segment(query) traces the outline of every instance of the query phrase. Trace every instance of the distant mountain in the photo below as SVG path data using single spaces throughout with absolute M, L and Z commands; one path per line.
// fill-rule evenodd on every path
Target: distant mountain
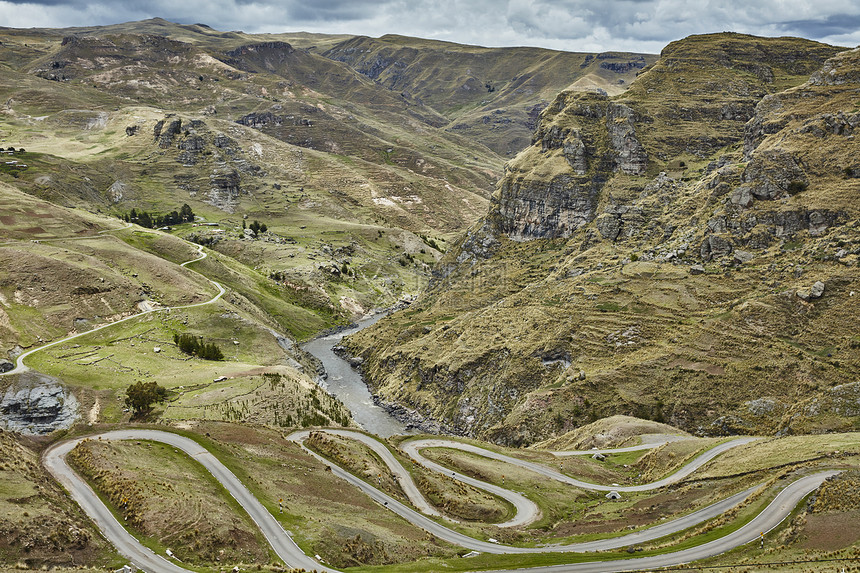
M 586 91 L 600 91 L 614 95 L 624 91 L 641 71 L 656 61 L 656 55 L 612 52 L 598 54 L 561 52 L 538 48 L 487 48 L 389 35 L 378 38 L 358 37 L 345 40 L 323 53 L 329 58 L 346 63 L 364 75 L 391 90 L 416 99 L 433 108 L 448 119 L 447 130 L 475 139 L 504 156 L 512 156 L 528 145 L 540 111 L 562 90 L 570 88 Z

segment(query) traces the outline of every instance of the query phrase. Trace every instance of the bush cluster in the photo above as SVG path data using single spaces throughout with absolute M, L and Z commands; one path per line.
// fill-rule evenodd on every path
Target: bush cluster
M 121 216 L 120 218 L 127 222 L 133 222 L 143 227 L 150 228 L 157 228 L 181 223 L 194 221 L 195 216 L 191 208 L 188 204 L 183 204 L 179 211 L 174 210 L 167 214 L 163 215 L 154 214 L 144 211 L 138 211 L 134 208 L 128 213 Z
M 174 334 L 174 342 L 181 351 L 189 355 L 196 356 L 202 359 L 211 360 L 223 360 L 224 356 L 220 348 L 214 343 L 204 343 L 202 339 L 186 333 L 187 334 Z

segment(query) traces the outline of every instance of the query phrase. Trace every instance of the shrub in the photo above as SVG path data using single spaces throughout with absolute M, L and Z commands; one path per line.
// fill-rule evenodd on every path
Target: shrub
M 167 389 L 158 385 L 155 381 L 145 382 L 140 381 L 128 387 L 126 391 L 125 405 L 132 410 L 135 415 L 141 415 L 150 411 L 154 403 L 161 403 L 165 401 L 167 396 Z

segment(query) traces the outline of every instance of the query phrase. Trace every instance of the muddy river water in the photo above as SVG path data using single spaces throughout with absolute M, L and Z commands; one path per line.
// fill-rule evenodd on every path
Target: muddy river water
M 334 352 L 333 348 L 340 344 L 343 337 L 369 326 L 382 318 L 385 314 L 379 314 L 361 321 L 355 327 L 330 335 L 317 338 L 302 345 L 303 349 L 317 357 L 323 364 L 328 374 L 327 378 L 317 381 L 320 386 L 343 402 L 350 410 L 355 421 L 365 430 L 381 437 L 407 433 L 406 425 L 392 416 L 384 409 L 374 404 L 372 396 L 358 371 Z

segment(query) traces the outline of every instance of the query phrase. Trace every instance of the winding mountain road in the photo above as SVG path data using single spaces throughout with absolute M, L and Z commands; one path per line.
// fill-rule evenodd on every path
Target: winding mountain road
M 527 469 L 551 479 L 583 489 L 601 491 L 636 492 L 649 491 L 679 482 L 722 453 L 732 448 L 752 442 L 758 439 L 754 437 L 744 437 L 725 442 L 710 449 L 700 455 L 671 475 L 651 483 L 634 486 L 608 486 L 582 481 L 537 463 L 526 461 L 473 445 L 451 440 L 437 439 L 423 439 L 406 441 L 401 447 L 404 451 L 423 465 L 435 471 L 450 471 L 422 456 L 419 450 L 427 448 L 453 448 Z M 613 453 L 611 449 L 602 452 Z M 631 451 L 625 447 L 622 451 Z M 462 476 L 455 475 L 459 480 Z
M 84 480 L 67 465 L 65 457 L 74 446 L 86 439 L 125 440 L 150 440 L 164 443 L 180 449 L 203 465 L 227 490 L 248 513 L 281 559 L 289 567 L 333 573 L 337 571 L 317 562 L 305 555 L 266 508 L 254 497 L 234 474 L 206 449 L 190 438 L 158 430 L 130 429 L 113 431 L 59 443 L 48 449 L 43 456 L 43 465 L 68 491 L 120 553 L 137 566 L 151 573 L 186 573 L 185 569 L 142 546 L 116 519 Z M 323 460 L 337 476 L 352 484 L 380 504 L 441 539 L 477 551 L 495 554 L 599 551 L 616 548 L 655 539 L 687 528 L 718 515 L 744 500 L 755 488 L 750 489 L 684 517 L 638 532 L 615 538 L 560 546 L 538 547 L 513 547 L 473 539 L 450 529 L 408 507 L 341 468 Z M 756 539 L 780 523 L 804 497 L 837 471 L 825 471 L 801 478 L 789 485 L 751 522 L 725 537 L 690 549 L 651 557 L 612 561 L 582 563 L 530 569 L 526 571 L 574 573 L 607 572 L 675 565 L 719 554 Z
M 759 486 L 756 486 L 692 513 L 656 526 L 619 537 L 594 541 L 544 547 L 526 548 L 509 546 L 476 540 L 452 530 L 425 517 L 371 486 L 368 490 L 362 486 L 365 482 L 347 472 L 348 478 L 336 473 L 402 517 L 446 541 L 470 549 L 493 554 L 602 551 L 619 548 L 656 539 L 691 527 L 718 516 L 745 500 Z M 371 436 L 357 431 L 327 429 L 318 431 L 356 440 L 370 447 L 392 471 L 412 504 L 419 509 L 429 505 L 407 471 L 385 445 Z M 527 512 L 522 516 L 517 515 L 513 520 L 497 525 L 501 527 L 510 526 L 511 521 L 522 523 L 531 523 L 540 518 L 541 512 L 535 503 L 518 493 L 454 472 L 419 455 L 417 462 L 432 470 L 452 477 L 498 496 L 512 503 L 518 512 Z M 438 440 L 443 446 L 427 445 L 437 440 L 416 440 L 402 445 L 403 450 L 412 455 L 423 447 L 449 447 L 485 454 L 494 452 L 452 440 Z M 300 444 L 304 450 L 322 462 L 331 466 L 331 462 L 304 446 L 304 442 L 313 430 L 300 430 L 287 437 Z M 568 477 L 549 470 L 548 474 L 539 470 L 548 470 L 542 465 L 529 463 L 526 467 L 553 479 L 557 476 Z M 688 475 L 718 454 L 708 457 L 700 456 L 690 462 Z M 498 454 L 503 461 L 510 460 L 513 465 L 519 465 L 522 460 Z M 656 489 L 663 485 L 661 480 L 641 487 Z M 416 448 L 408 448 L 408 444 L 417 444 Z M 588 489 L 597 489 L 592 483 Z M 434 509 L 431 515 L 439 515 Z
M 66 454 L 85 439 L 158 441 L 180 449 L 205 467 L 237 501 L 253 520 L 287 567 L 332 573 L 338 572 L 307 556 L 260 501 L 214 455 L 190 438 L 158 430 L 129 429 L 108 432 L 57 443 L 43 454 L 43 465 L 69 493 L 121 554 L 137 566 L 150 573 L 192 573 L 186 569 L 154 553 L 134 538 L 114 516 L 85 481 L 66 462 Z M 545 547 L 515 547 L 474 539 L 450 529 L 382 492 L 306 448 L 304 449 L 330 467 L 334 474 L 353 485 L 372 499 L 415 525 L 444 540 L 476 551 L 494 554 L 585 552 L 615 549 L 660 538 L 689 528 L 721 514 L 745 500 L 757 487 L 751 488 L 690 514 L 641 531 L 609 539 Z M 717 555 L 754 540 L 780 523 L 806 495 L 818 488 L 824 480 L 840 472 L 826 471 L 801 478 L 790 484 L 752 521 L 724 537 L 689 549 L 650 557 L 522 569 L 516 570 L 538 573 L 602 573 L 671 566 Z M 523 526 L 540 518 L 540 508 L 521 494 L 453 472 L 423 457 L 419 451 L 426 448 L 455 448 L 534 471 L 544 476 L 579 488 L 603 491 L 635 492 L 655 489 L 680 481 L 726 450 L 750 442 L 756 438 L 740 438 L 719 445 L 702 454 L 673 474 L 650 484 L 623 487 L 594 484 L 576 479 L 544 466 L 453 440 L 427 439 L 408 441 L 402 447 L 418 463 L 504 498 L 514 505 L 517 515 L 499 526 Z M 361 441 L 379 455 L 394 473 L 411 503 L 422 512 L 440 518 L 439 513 L 424 498 L 406 470 L 383 443 L 367 435 L 347 430 L 324 430 L 333 434 Z M 39 351 L 153 312 L 191 308 L 213 304 L 226 293 L 222 285 L 207 278 L 219 291 L 214 297 L 204 302 L 172 307 L 154 308 L 32 349 L 18 356 L 14 369 L 1 375 L 16 374 L 27 370 L 24 359 Z M 289 436 L 303 447 L 310 431 L 300 431 Z M 181 263 L 183 267 L 207 257 L 202 246 L 197 246 L 200 257 Z M 618 451 L 631 451 L 653 447 L 659 443 L 618 449 Z M 553 452 L 556 456 L 593 454 L 589 452 Z
M 66 462 L 66 455 L 79 443 L 87 439 L 122 440 L 149 440 L 164 443 L 181 450 L 204 466 L 227 490 L 250 516 L 262 532 L 276 553 L 289 567 L 330 572 L 336 571 L 319 564 L 309 557 L 300 549 L 266 508 L 247 489 L 235 475 L 212 454 L 195 441 L 180 435 L 157 430 L 131 429 L 113 431 L 63 442 L 48 449 L 43 456 L 43 465 L 67 490 L 73 498 L 95 522 L 98 527 L 119 552 L 137 566 L 151 573 L 187 573 L 186 569 L 164 559 L 139 543 L 116 519 L 89 486 Z

